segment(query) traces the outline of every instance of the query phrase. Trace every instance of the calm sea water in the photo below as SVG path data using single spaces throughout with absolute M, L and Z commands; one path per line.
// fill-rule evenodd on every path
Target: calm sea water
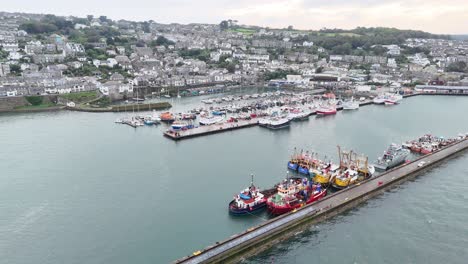
M 342 112 L 333 117 L 315 118 L 292 125 L 289 130 L 271 131 L 256 127 L 177 142 L 162 137 L 165 126 L 133 128 L 112 123 L 124 114 L 110 113 L 101 114 L 69 112 L 0 115 L 0 263 L 167 263 L 259 223 L 269 216 L 265 214 L 243 218 L 228 216 L 227 205 L 235 193 L 250 183 L 250 173 L 254 173 L 256 184 L 267 188 L 285 177 L 286 162 L 294 147 L 313 150 L 329 157 L 336 157 L 336 144 L 367 154 L 372 161 L 391 143 L 414 138 L 428 132 L 450 137 L 468 131 L 468 97 L 412 97 L 395 107 L 367 106 L 353 112 Z M 319 225 L 247 261 L 253 263 L 413 263 L 465 263 L 468 256 L 467 200 L 468 180 L 467 155 L 462 155 L 404 185 L 328 222 Z M 194 107 L 201 97 L 174 101 L 177 111 Z

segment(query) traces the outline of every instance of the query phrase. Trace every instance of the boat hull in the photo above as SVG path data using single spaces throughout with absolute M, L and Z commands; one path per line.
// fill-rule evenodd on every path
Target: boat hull
M 297 171 L 298 167 L 298 165 L 299 164 L 295 163 L 288 162 L 288 166 L 287 164 L 288 169 L 295 171 Z
M 229 203 L 229 207 L 228 209 L 230 214 L 233 215 L 245 215 L 254 213 L 262 210 L 266 208 L 266 201 L 261 203 L 259 203 L 251 207 L 247 208 L 237 208 L 234 206 L 235 202 L 235 200 L 233 200 Z
M 286 204 L 280 205 L 270 202 L 267 201 L 267 208 L 269 212 L 273 215 L 279 215 L 287 213 L 293 210 L 314 202 L 326 196 L 327 192 L 326 188 L 319 193 L 312 196 L 305 202 L 299 202 L 292 205 L 290 204 Z
M 383 163 L 376 163 L 372 165 L 376 168 L 375 169 L 382 171 L 385 171 L 398 166 L 404 163 L 405 161 L 405 159 L 403 159 L 397 162 L 387 163 L 381 164 Z
M 275 130 L 280 129 L 286 128 L 290 126 L 290 120 L 286 121 L 288 122 L 277 123 L 279 124 L 272 123 L 274 124 L 268 122 L 264 123 L 259 123 L 260 126 L 271 129 Z
M 316 114 L 319 115 L 334 115 L 338 112 L 336 111 L 317 111 Z
M 309 175 L 309 169 L 307 168 L 302 167 L 298 167 L 298 173 L 305 175 Z

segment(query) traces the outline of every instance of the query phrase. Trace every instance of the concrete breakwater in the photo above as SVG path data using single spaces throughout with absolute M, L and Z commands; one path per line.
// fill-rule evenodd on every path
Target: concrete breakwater
M 168 102 L 160 102 L 156 103 L 136 104 L 128 104 L 112 106 L 108 107 L 98 108 L 78 106 L 79 107 L 68 107 L 66 108 L 67 110 L 87 112 L 130 112 L 134 111 L 136 112 L 141 111 L 162 110 L 171 108 L 173 106 Z
M 344 211 L 348 210 L 377 195 L 409 179 L 413 178 L 444 160 L 468 149 L 468 140 L 466 139 L 441 149 L 428 155 L 423 156 L 407 164 L 400 166 L 352 187 L 328 196 L 317 202 L 303 207 L 296 211 L 270 220 L 257 226 L 250 228 L 242 233 L 234 235 L 227 239 L 210 246 L 200 251 L 196 251 L 191 255 L 175 261 L 175 263 L 230 263 L 237 262 L 244 258 L 254 255 L 268 248 L 277 243 L 290 237 L 307 228 L 312 224 L 320 222 L 330 218 Z

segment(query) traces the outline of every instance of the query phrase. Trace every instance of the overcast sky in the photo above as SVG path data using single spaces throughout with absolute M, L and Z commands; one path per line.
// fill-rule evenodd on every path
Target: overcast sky
M 402 29 L 418 29 L 434 33 L 453 34 L 468 34 L 468 0 L 317 0 L 150 0 L 80 0 L 76 1 L 60 0 L 4 0 L 0 6 L 0 10 L 39 13 L 50 13 L 60 15 L 67 15 L 84 16 L 88 14 L 99 15 L 105 15 L 113 19 L 124 19 L 142 21 L 151 19 L 157 22 L 166 23 L 176 22 L 181 23 L 218 23 L 224 19 L 236 19 L 242 24 L 265 26 L 281 28 L 290 25 L 300 29 L 341 28 L 349 29 L 359 26 L 374 26 L 396 27 Z

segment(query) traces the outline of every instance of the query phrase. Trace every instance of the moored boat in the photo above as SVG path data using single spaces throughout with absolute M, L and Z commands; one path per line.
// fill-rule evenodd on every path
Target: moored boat
M 354 100 L 353 96 L 349 101 L 345 101 L 342 106 L 343 108 L 343 110 L 355 110 L 359 108 L 360 107 L 359 102 L 354 101 Z
M 267 199 L 276 192 L 276 188 L 269 189 L 262 191 L 257 187 L 253 183 L 253 174 L 252 179 L 251 185 L 247 188 L 239 192 L 229 204 L 228 208 L 230 213 L 234 215 L 244 215 L 253 213 L 262 209 L 266 207 Z
M 384 171 L 390 169 L 399 165 L 405 162 L 406 158 L 409 154 L 411 152 L 407 149 L 402 148 L 402 146 L 400 145 L 395 144 L 391 144 L 381 157 L 378 158 L 377 161 L 373 164 L 376 169 L 382 170 Z
M 297 108 L 289 110 L 288 119 L 290 119 L 293 121 L 300 121 L 307 120 L 309 117 L 311 113 L 311 111 L 307 109 L 304 109 Z
M 199 122 L 200 125 L 211 125 L 222 122 L 224 119 L 224 117 L 222 116 L 206 116 L 204 117 L 200 117 Z
M 336 173 L 339 168 L 339 166 L 330 162 L 328 163 L 321 163 L 317 166 L 310 169 L 309 172 L 311 176 L 314 183 L 319 184 L 320 184 L 325 187 L 329 186 L 334 180 L 335 176 L 336 178 Z
M 173 114 L 169 112 L 163 112 L 165 113 L 161 113 L 160 116 L 161 122 L 169 123 L 173 123 L 171 122 L 175 121 L 175 118 Z
M 340 162 L 340 169 L 338 171 L 332 184 L 332 187 L 336 189 L 342 189 L 346 188 L 370 178 L 375 172 L 375 167 L 368 164 L 368 157 L 364 156 L 360 156 L 351 150 L 352 151 L 342 151 L 340 147 L 338 147 Z
M 171 124 L 171 126 L 172 130 L 177 131 L 181 130 L 185 130 L 189 129 L 194 128 L 194 125 L 188 122 L 180 120 L 177 120 Z
M 283 118 L 272 118 L 268 119 L 264 119 L 259 121 L 259 125 L 270 129 L 275 129 L 273 130 L 289 127 L 291 121 L 289 119 Z
M 182 113 L 181 115 L 181 119 L 184 120 L 193 120 L 197 118 L 196 114 L 192 113 Z
M 319 115 L 333 115 L 337 113 L 337 111 L 336 107 L 332 106 L 321 106 L 323 107 L 319 107 L 316 111 L 316 114 Z
M 321 184 L 315 185 L 310 181 L 305 178 L 299 178 L 289 179 L 289 178 L 278 185 L 277 189 L 277 193 L 267 199 L 267 207 L 269 212 L 274 215 L 279 215 L 284 214 L 299 208 L 303 206 L 314 202 L 326 196 L 327 190 L 320 185 Z

